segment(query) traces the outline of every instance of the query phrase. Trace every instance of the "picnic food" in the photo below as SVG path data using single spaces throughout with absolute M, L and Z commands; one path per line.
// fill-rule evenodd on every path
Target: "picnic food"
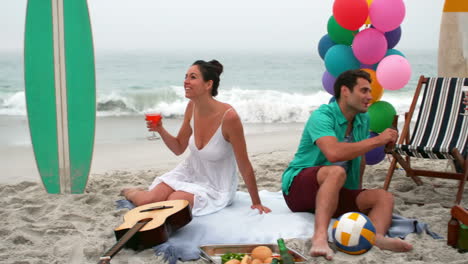
M 266 262 L 265 260 L 265 262 L 259 259 L 253 259 L 251 263 L 249 264 L 260 264 L 265 263 L 269 263 L 271 262 Z
M 240 264 L 240 261 L 237 259 L 232 259 L 228 261 L 223 264 Z
M 240 263 L 241 264 L 251 264 L 251 257 L 249 255 L 245 255 L 242 259 Z
M 244 256 L 246 254 L 238 253 L 226 253 L 221 256 L 222 263 L 225 264 L 240 264 L 240 262 Z M 238 260 L 237 261 L 229 262 L 231 260 Z
M 262 260 L 262 263 L 270 263 L 271 261 L 270 259 L 270 262 L 265 262 L 265 260 L 271 257 L 273 252 L 272 251 L 269 247 L 263 246 L 258 246 L 252 250 L 251 255 L 253 259 L 257 259 Z
M 252 251 L 250 255 L 241 253 L 227 253 L 222 255 L 221 258 L 223 264 L 256 264 L 271 263 L 273 259 L 272 256 L 273 252 L 269 247 L 265 246 L 256 246 Z

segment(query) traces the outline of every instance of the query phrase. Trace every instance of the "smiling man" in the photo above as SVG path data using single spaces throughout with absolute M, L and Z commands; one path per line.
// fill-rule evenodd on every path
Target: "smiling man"
M 369 190 L 361 189 L 362 179 L 365 167 L 364 154 L 377 147 L 396 142 L 398 135 L 397 130 L 387 129 L 377 137 L 369 138 L 369 118 L 367 112 L 371 99 L 370 77 L 367 72 L 360 70 L 350 70 L 341 74 L 336 80 L 334 87 L 336 101 L 318 108 L 310 117 L 305 126 L 299 146 L 294 158 L 282 176 L 282 189 L 288 207 L 294 212 L 310 212 L 315 213 L 315 225 L 312 240 L 311 256 L 323 256 L 329 260 L 333 259 L 333 252 L 328 244 L 327 228 L 332 217 L 337 217 L 347 212 L 354 211 L 359 211 L 368 215 L 376 227 L 376 240 L 375 244 L 378 248 L 399 252 L 404 252 L 413 249 L 410 244 L 399 239 L 384 237 L 391 223 L 393 207 L 393 196 L 385 190 L 379 189 Z

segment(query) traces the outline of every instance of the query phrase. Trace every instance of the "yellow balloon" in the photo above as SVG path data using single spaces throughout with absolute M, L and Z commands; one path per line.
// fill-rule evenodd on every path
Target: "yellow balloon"
M 371 24 L 370 17 L 369 15 L 367 18 L 367 19 L 364 24 L 366 25 L 370 25 Z M 371 3 L 372 5 L 373 0 L 367 0 L 367 3 L 370 10 Z
M 378 101 L 382 98 L 384 90 L 383 88 L 377 80 L 376 72 L 374 70 L 365 68 L 367 69 L 363 69 L 361 70 L 365 71 L 370 74 L 372 82 L 371 83 L 371 94 L 373 99 L 371 100 L 371 104 Z

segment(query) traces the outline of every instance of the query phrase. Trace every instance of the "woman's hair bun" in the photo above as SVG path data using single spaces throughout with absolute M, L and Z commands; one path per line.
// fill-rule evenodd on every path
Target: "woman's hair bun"
M 218 89 L 219 84 L 220 80 L 220 76 L 223 71 L 223 66 L 220 62 L 216 60 L 212 60 L 208 62 L 207 62 L 203 60 L 197 60 L 191 65 L 197 65 L 202 75 L 203 79 L 205 82 L 211 80 L 213 81 L 212 89 L 211 92 L 212 96 L 216 96 L 218 93 L 217 89 Z
M 213 65 L 215 69 L 219 76 L 220 75 L 221 75 L 223 71 L 223 66 L 219 61 L 215 60 L 210 60 L 212 61 L 207 62 Z

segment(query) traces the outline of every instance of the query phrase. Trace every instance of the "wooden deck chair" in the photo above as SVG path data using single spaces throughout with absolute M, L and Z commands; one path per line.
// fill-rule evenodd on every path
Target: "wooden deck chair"
M 386 148 L 386 152 L 392 154 L 393 158 L 384 183 L 383 189 L 387 190 L 398 162 L 406 172 L 407 176 L 411 177 L 419 186 L 423 183 L 418 176 L 423 176 L 459 180 L 459 185 L 455 203 L 459 204 L 462 198 L 465 183 L 468 173 L 467 147 L 468 129 L 468 115 L 462 115 L 464 109 L 462 87 L 468 86 L 468 78 L 428 78 L 421 76 L 409 111 L 405 115 L 405 121 L 403 129 L 397 144 L 391 148 Z M 410 157 L 433 159 L 450 159 L 454 161 L 457 168 L 457 172 L 447 172 L 416 169 L 411 168 Z M 422 93 L 418 116 L 414 128 L 410 135 L 410 124 L 419 98 Z

